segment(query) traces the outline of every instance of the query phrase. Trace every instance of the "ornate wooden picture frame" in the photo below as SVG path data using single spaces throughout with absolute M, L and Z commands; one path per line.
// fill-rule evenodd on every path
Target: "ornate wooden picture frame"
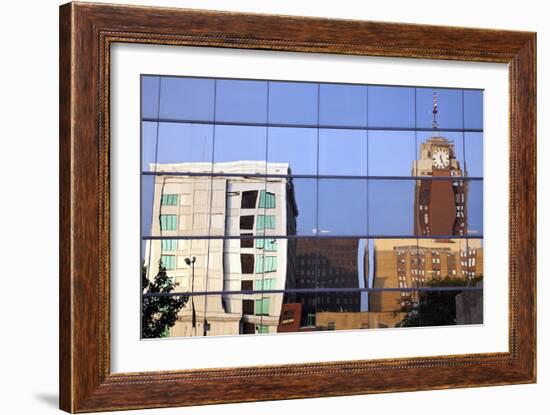
M 60 7 L 60 407 L 69 413 L 329 396 L 527 383 L 536 382 L 536 34 L 525 32 L 342 20 L 97 4 L 69 3 Z M 447 356 L 311 363 L 133 373 L 112 373 L 110 367 L 110 78 L 111 45 L 118 43 L 208 47 L 259 50 L 506 63 L 509 69 L 509 218 L 509 351 Z

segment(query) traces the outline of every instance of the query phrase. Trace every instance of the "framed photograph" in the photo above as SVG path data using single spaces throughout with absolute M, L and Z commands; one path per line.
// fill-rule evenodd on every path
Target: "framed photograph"
M 69 412 L 85 412 L 525 383 L 536 382 L 535 266 L 536 254 L 536 115 L 535 33 L 114 5 L 70 3 L 60 7 L 60 408 Z

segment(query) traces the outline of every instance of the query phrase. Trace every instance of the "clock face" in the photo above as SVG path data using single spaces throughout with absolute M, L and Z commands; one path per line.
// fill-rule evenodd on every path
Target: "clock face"
M 433 165 L 437 168 L 441 169 L 449 166 L 449 154 L 448 150 L 444 149 L 437 149 L 433 151 L 432 159 Z

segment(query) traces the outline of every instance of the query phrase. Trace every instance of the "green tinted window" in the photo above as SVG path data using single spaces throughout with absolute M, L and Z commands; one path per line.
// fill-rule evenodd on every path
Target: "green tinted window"
M 275 229 L 276 226 L 275 215 L 258 215 L 257 222 L 257 230 L 270 229 Z
M 177 250 L 177 240 L 162 240 L 161 243 L 161 248 L 163 252 L 168 251 L 173 251 Z
M 256 280 L 255 283 L 255 290 L 261 291 L 270 290 L 274 290 L 276 286 L 276 279 L 274 278 L 268 278 L 266 279 L 260 280 Z
M 160 215 L 160 224 L 161 230 L 167 230 L 171 231 L 176 230 L 177 226 L 177 220 L 176 215 Z
M 274 239 L 256 239 L 256 248 L 264 249 L 266 251 L 276 251 L 277 249 L 277 241 Z
M 255 314 L 258 315 L 269 315 L 269 307 L 270 303 L 269 298 L 263 298 L 255 301 Z
M 261 334 L 269 333 L 269 327 L 266 325 L 257 325 L 257 331 L 260 335 Z
M 173 255 L 162 255 L 161 258 L 162 265 L 168 270 L 172 270 L 175 269 L 175 256 Z
M 275 199 L 275 195 L 274 193 L 266 192 L 265 190 L 261 190 L 260 195 L 259 208 L 275 208 L 276 206 Z
M 163 194 L 161 198 L 161 205 L 177 205 L 178 195 L 176 194 Z

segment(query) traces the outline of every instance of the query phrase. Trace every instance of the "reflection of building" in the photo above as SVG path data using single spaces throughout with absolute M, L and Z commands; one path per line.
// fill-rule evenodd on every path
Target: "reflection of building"
M 364 286 L 360 280 L 365 278 L 367 255 L 361 262 L 359 240 L 351 238 L 347 239 L 320 238 L 318 239 L 298 239 L 296 243 L 295 262 L 294 273 L 288 276 L 294 281 L 290 281 L 296 288 L 304 289 L 357 288 Z M 324 311 L 356 312 L 361 310 L 361 292 L 341 292 L 329 291 L 325 293 L 321 292 L 300 294 L 288 296 L 285 302 L 295 301 L 302 304 L 302 311 L 301 326 L 315 326 L 315 314 Z
M 395 327 L 403 318 L 405 313 L 393 310 L 389 312 L 375 312 L 371 311 L 357 312 L 321 312 L 317 313 L 317 328 L 320 330 L 348 330 L 359 329 L 380 328 Z
M 483 255 L 482 240 L 478 239 L 379 239 L 374 241 L 374 275 L 373 288 L 378 289 L 390 288 L 395 291 L 375 291 L 369 295 L 369 310 L 373 312 L 387 313 L 418 304 L 419 292 L 411 289 L 433 284 L 433 280 L 439 280 L 447 278 L 457 280 L 456 286 L 465 285 L 483 274 Z M 436 131 L 433 136 L 420 144 L 419 159 L 413 161 L 412 171 L 414 176 L 431 178 L 416 180 L 414 206 L 414 235 L 425 237 L 432 235 L 442 236 L 467 235 L 466 203 L 467 199 L 467 188 L 453 142 L 443 137 Z M 433 127 L 437 131 L 437 97 L 434 92 Z M 472 295 L 466 295 L 457 300 L 466 307 Z M 408 291 L 398 291 L 401 287 Z
M 366 249 L 361 247 L 359 239 L 349 238 L 325 238 L 309 239 L 296 240 L 295 265 L 288 276 L 289 284 L 301 289 L 331 289 L 359 288 L 366 287 L 368 255 L 364 255 Z M 346 292 L 340 291 L 319 292 L 290 294 L 285 297 L 285 303 L 299 303 L 301 312 L 301 327 L 312 327 L 316 325 L 316 314 L 323 312 L 359 312 L 361 308 L 361 293 L 357 291 Z
M 457 295 L 455 299 L 456 307 L 456 324 L 481 324 L 483 321 L 483 293 L 480 291 L 471 291 L 467 292 L 463 292 Z M 476 284 L 477 288 L 483 286 L 481 281 Z
M 375 243 L 374 283 L 372 288 L 401 288 L 412 289 L 428 285 L 434 280 L 439 280 L 447 278 L 464 281 L 461 285 L 466 285 L 472 280 L 482 277 L 483 273 L 483 248 L 481 239 L 377 239 Z M 418 292 L 412 291 L 375 291 L 369 295 L 369 311 L 389 312 L 415 303 L 418 299 Z
M 417 180 L 415 189 L 414 216 L 415 235 L 421 236 L 438 235 L 466 235 L 467 231 L 466 209 L 467 203 L 467 188 L 464 180 L 460 179 L 463 175 L 453 142 L 441 136 L 436 131 L 435 135 L 420 144 L 420 150 L 419 159 L 413 162 L 413 176 L 428 176 L 434 178 L 448 177 L 452 179 Z M 437 98 L 434 93 L 434 128 L 437 129 Z
M 294 232 L 297 212 L 291 183 L 286 177 L 258 177 L 253 174 L 286 175 L 289 164 L 246 161 L 222 163 L 189 163 L 152 165 L 151 170 L 156 172 L 154 190 L 151 235 L 176 238 L 148 241 L 145 256 L 149 279 L 153 278 L 157 271 L 157 264 L 161 261 L 167 272 L 178 284 L 177 291 L 194 293 L 213 292 L 217 294 L 192 296 L 179 314 L 177 324 L 171 328 L 171 336 L 217 335 L 228 334 L 277 332 L 283 295 L 279 293 L 239 294 L 221 294 L 222 291 L 281 290 L 285 288 L 287 268 L 293 260 L 293 243 L 283 239 L 275 239 L 268 237 Z M 265 239 L 251 239 L 251 235 L 266 235 Z M 216 173 L 209 176 L 192 175 L 198 173 Z M 196 324 L 193 328 L 193 307 L 196 315 Z M 233 239 L 220 238 L 225 235 L 238 237 Z M 207 239 L 203 236 L 220 236 Z M 158 172 L 172 173 L 163 175 Z

